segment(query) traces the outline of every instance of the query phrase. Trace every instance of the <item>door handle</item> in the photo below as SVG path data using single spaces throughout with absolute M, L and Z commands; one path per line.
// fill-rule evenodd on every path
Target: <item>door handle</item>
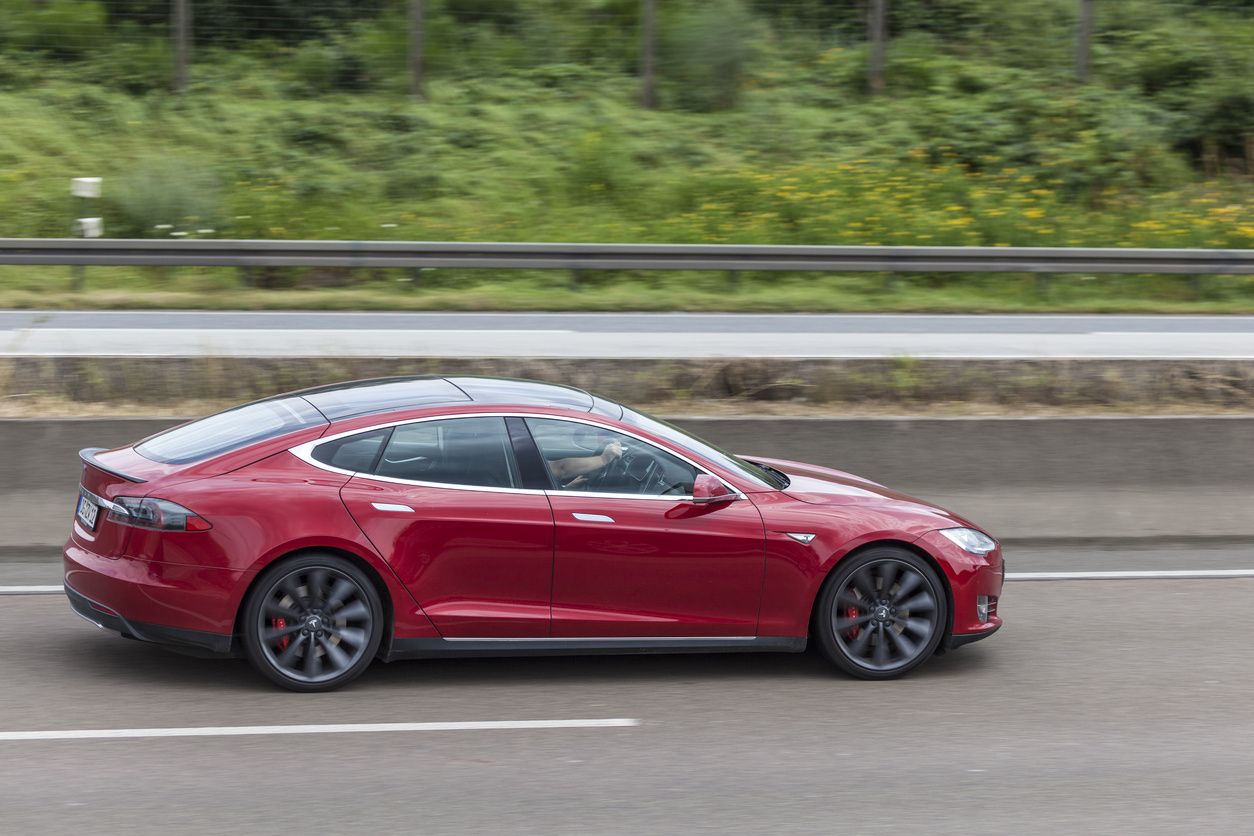
M 578 520 L 588 522 L 615 523 L 615 519 L 607 515 L 575 512 L 572 512 L 572 516 Z
M 407 505 L 401 504 L 373 502 L 371 506 L 380 511 L 403 513 L 414 513 L 414 509 Z

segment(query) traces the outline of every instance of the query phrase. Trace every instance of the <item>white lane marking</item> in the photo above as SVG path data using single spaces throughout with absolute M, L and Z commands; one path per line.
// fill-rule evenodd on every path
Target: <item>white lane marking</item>
M 1121 580 L 1254 578 L 1254 569 L 1218 569 L 1214 570 L 1139 570 L 1093 571 L 1029 572 L 1007 573 L 1005 581 Z M 0 586 L 0 595 L 38 595 L 63 594 L 64 589 L 62 585 Z
M 1225 569 L 1221 570 L 1142 570 L 1096 571 L 1032 572 L 1006 573 L 1005 581 L 1048 581 L 1071 580 L 1116 580 L 1183 579 L 1248 578 L 1254 578 L 1254 569 Z
M 124 739 L 178 737 L 261 736 L 274 735 L 460 731 L 610 728 L 639 726 L 640 720 L 627 718 L 600 719 L 485 721 L 307 725 L 113 729 L 63 730 L 0 732 L 0 741 L 107 739 Z

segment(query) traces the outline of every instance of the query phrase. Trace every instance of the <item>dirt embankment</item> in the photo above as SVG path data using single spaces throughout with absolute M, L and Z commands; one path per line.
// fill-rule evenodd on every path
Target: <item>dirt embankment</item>
M 12 358 L 0 360 L 0 417 L 100 415 L 192 415 L 294 389 L 352 379 L 409 374 L 473 374 L 530 378 L 578 386 L 611 398 L 669 414 L 830 416 L 919 414 L 950 415 L 1217 414 L 1254 412 L 1254 360 L 920 360 L 908 358 L 881 360 L 614 360 L 133 358 Z

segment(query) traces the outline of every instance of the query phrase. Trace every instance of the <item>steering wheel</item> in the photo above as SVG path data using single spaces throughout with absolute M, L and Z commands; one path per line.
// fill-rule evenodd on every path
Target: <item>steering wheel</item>
M 630 463 L 635 459 L 636 453 L 635 449 L 629 445 L 623 444 L 623 454 L 603 467 L 588 479 L 588 487 L 594 489 L 599 488 L 608 484 L 612 485 L 619 484 L 627 478 Z

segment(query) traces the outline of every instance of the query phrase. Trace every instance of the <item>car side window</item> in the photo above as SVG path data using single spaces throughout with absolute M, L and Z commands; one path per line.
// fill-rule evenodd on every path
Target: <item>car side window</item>
M 390 428 L 366 432 L 327 442 L 314 448 L 312 455 L 315 460 L 338 469 L 356 472 L 370 472 L 383 443 L 391 432 Z
M 665 450 L 636 438 L 598 426 L 557 419 L 527 418 L 526 423 L 540 451 L 554 484 L 561 490 L 652 496 L 690 496 L 699 469 Z
M 519 488 L 521 484 L 504 419 L 499 417 L 470 417 L 420 422 L 396 426 L 373 472 L 379 476 L 422 482 L 497 488 Z

